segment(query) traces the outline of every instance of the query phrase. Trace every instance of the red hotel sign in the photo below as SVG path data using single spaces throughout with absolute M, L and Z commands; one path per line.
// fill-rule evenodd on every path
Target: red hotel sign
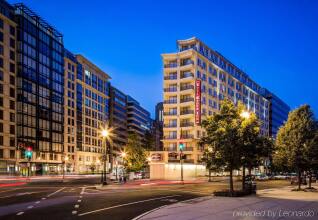
M 195 85 L 195 120 L 196 124 L 200 125 L 201 123 L 201 80 L 196 80 Z

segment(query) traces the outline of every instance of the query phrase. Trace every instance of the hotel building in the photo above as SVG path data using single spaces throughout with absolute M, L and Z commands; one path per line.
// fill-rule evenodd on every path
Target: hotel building
M 199 164 L 203 149 L 199 147 L 198 142 L 205 132 L 201 125 L 201 121 L 207 117 L 219 111 L 221 101 L 226 98 L 231 99 L 235 104 L 239 101 L 245 104 L 248 111 L 254 112 L 262 122 L 261 131 L 261 135 L 269 135 L 269 101 L 262 95 L 264 90 L 245 73 L 220 54 L 210 48 L 201 41 L 195 37 L 185 40 L 177 40 L 178 52 L 167 54 L 162 54 L 163 61 L 164 87 L 164 123 L 163 152 L 154 152 L 153 159 L 151 166 L 151 178 L 156 179 L 180 179 L 180 153 L 178 147 L 180 143 L 184 143 L 184 160 L 185 178 L 192 178 L 205 174 L 205 167 Z

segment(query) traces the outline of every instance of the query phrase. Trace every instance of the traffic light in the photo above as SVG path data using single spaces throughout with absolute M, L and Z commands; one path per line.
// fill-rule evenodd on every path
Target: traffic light
M 179 150 L 181 150 L 181 152 L 184 148 L 184 143 L 180 142 L 179 145 Z
M 25 156 L 27 159 L 31 159 L 32 158 L 33 150 L 32 152 L 32 147 L 27 147 L 25 151 Z

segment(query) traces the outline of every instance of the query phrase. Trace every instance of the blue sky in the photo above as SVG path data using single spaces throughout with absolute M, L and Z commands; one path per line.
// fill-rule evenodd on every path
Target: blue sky
M 176 51 L 176 39 L 184 39 L 194 36 L 199 38 L 212 48 L 218 51 L 247 73 L 254 80 L 262 86 L 268 88 L 293 108 L 305 103 L 310 104 L 318 115 L 318 73 L 316 65 L 318 61 L 318 1 L 312 0 L 269 0 L 247 1 L 243 0 L 223 1 L 192 1 L 184 0 L 180 1 L 164 0 L 157 1 L 145 0 L 124 1 L 120 0 L 107 1 L 97 0 L 56 0 L 52 1 L 34 0 L 25 0 L 24 3 L 64 34 L 64 46 L 73 52 L 82 54 L 99 66 L 112 77 L 111 83 L 124 92 L 134 97 L 148 110 L 153 114 L 155 104 L 162 100 L 162 62 L 160 54 Z M 18 1 L 9 0 L 10 4 Z

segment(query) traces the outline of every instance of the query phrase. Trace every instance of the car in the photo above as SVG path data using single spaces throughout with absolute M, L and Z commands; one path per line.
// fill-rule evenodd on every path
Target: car
M 272 179 L 279 180 L 284 180 L 288 179 L 288 176 L 286 175 L 276 175 L 272 177 L 274 178 Z
M 264 181 L 265 180 L 269 180 L 269 176 L 268 176 L 264 174 L 258 174 L 260 175 L 256 175 L 255 178 L 257 180 Z

